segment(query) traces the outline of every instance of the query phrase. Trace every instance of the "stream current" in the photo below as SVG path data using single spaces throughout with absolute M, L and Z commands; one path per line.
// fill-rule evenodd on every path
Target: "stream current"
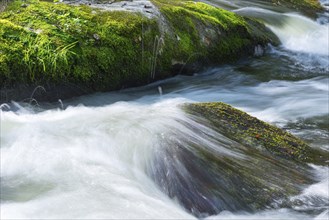
M 191 219 L 196 218 L 181 206 L 175 197 L 170 198 L 159 188 L 149 175 L 156 166 L 153 158 L 161 156 L 161 142 L 171 138 L 170 133 L 176 130 L 183 135 L 208 143 L 185 126 L 191 124 L 199 129 L 208 129 L 191 121 L 177 105 L 188 102 L 223 101 L 260 119 L 287 130 L 307 142 L 312 147 L 329 151 L 329 77 L 328 12 L 323 14 L 315 21 L 295 13 L 274 11 L 270 8 L 259 5 L 259 1 L 252 1 L 254 5 L 246 7 L 242 1 L 232 1 L 229 8 L 234 10 L 238 13 L 262 19 L 273 32 L 280 38 L 282 45 L 278 47 L 269 47 L 263 56 L 241 60 L 235 64 L 213 67 L 192 76 L 178 76 L 142 87 L 107 93 L 99 93 L 54 103 L 34 103 L 13 102 L 1 106 L 1 219 L 112 219 Z M 288 207 L 274 206 L 255 212 L 225 210 L 215 215 L 203 216 L 207 219 L 329 219 L 329 213 L 329 171 L 328 166 L 317 166 L 310 164 L 314 169 L 314 179 L 316 183 L 304 188 L 300 194 L 289 199 L 299 201 Z M 236 157 L 240 157 L 239 153 L 231 150 L 222 153 Z M 224 5 L 225 1 L 213 2 L 213 4 Z

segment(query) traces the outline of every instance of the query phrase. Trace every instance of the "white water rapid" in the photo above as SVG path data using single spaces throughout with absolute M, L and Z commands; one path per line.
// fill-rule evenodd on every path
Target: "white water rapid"
M 174 202 L 161 193 L 144 172 L 154 149 L 154 145 L 165 131 L 176 124 L 175 119 L 181 114 L 172 102 L 165 104 L 155 104 L 151 106 L 144 106 L 135 104 L 119 103 L 104 107 L 93 108 L 83 107 L 75 107 L 69 108 L 64 111 L 50 110 L 38 114 L 2 112 L 1 131 L 1 159 L 2 200 L 11 201 L 2 203 L 1 212 L 2 218 L 36 218 L 40 219 L 49 218 L 86 218 L 90 219 L 99 218 L 161 218 L 170 213 L 169 218 L 192 218 L 176 206 Z
M 290 131 L 314 147 L 329 151 L 329 100 L 328 23 L 321 21 L 315 21 L 298 14 L 274 12 L 258 8 L 239 8 L 237 13 L 253 16 L 264 20 L 269 28 L 280 38 L 282 45 L 268 50 L 264 57 L 248 59 L 232 65 L 221 66 L 192 76 L 179 76 L 143 87 L 114 92 L 90 95 L 56 103 L 27 104 L 19 101 L 2 105 L 0 110 L 1 166 L 1 219 L 193 219 L 197 218 L 182 207 L 175 197 L 171 198 L 160 189 L 149 174 L 157 165 L 154 158 L 163 156 L 162 146 L 166 141 L 174 139 L 173 133 L 178 133 L 198 143 L 205 143 L 212 148 L 214 144 L 204 136 L 198 136 L 191 127 L 199 129 L 209 134 L 213 133 L 211 129 L 198 124 L 186 116 L 179 106 L 183 103 L 190 102 L 221 101 L 228 103 L 261 119 Z M 206 219 L 301 219 L 327 220 L 329 217 L 328 166 L 318 166 L 312 165 L 315 183 L 303 188 L 300 194 L 289 198 L 291 205 L 284 207 L 278 205 L 257 212 L 239 211 L 222 211 L 218 214 L 206 217 Z M 244 160 L 245 156 L 235 149 L 221 148 L 221 154 Z M 184 173 L 184 166 L 176 160 L 176 168 Z M 231 142 L 222 138 L 224 145 Z

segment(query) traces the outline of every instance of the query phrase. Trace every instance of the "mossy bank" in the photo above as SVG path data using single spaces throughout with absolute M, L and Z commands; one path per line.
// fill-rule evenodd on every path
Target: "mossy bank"
M 186 1 L 170 1 L 154 0 L 153 4 L 157 6 L 161 14 L 153 18 L 148 18 L 139 13 L 120 11 L 107 11 L 85 6 L 75 6 L 59 3 L 45 2 L 34 0 L 21 1 L 17 0 L 12 2 L 0 16 L 0 64 L 1 102 L 7 102 L 13 99 L 19 101 L 30 97 L 33 90 L 38 85 L 46 88 L 46 93 L 35 93 L 35 98 L 42 101 L 52 101 L 92 92 L 116 90 L 128 87 L 144 85 L 155 80 L 162 79 L 180 73 L 190 73 L 205 65 L 219 64 L 234 61 L 243 56 L 253 55 L 256 45 L 264 46 L 270 42 L 277 44 L 278 40 L 263 24 L 242 17 L 230 12 L 201 3 Z

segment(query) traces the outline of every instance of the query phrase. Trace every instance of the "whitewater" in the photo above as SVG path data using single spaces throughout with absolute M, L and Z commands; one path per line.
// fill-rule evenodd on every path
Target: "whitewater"
M 195 219 L 196 217 L 182 207 L 177 200 L 166 195 L 152 178 L 152 170 L 156 169 L 157 163 L 155 158 L 163 156 L 163 143 L 176 137 L 172 134 L 179 134 L 201 143 L 213 146 L 210 140 L 198 135 L 190 127 L 196 128 L 211 134 L 213 130 L 197 123 L 189 118 L 180 107 L 183 103 L 214 101 L 223 101 L 260 119 L 282 128 L 305 140 L 312 147 L 329 151 L 329 96 L 329 75 L 328 14 L 324 14 L 316 21 L 295 13 L 283 13 L 257 7 L 236 7 L 235 12 L 261 19 L 280 39 L 282 43 L 279 47 L 269 47 L 264 56 L 240 61 L 233 65 L 217 66 L 191 76 L 178 76 L 142 87 L 107 93 L 99 93 L 53 103 L 23 102 L 15 101 L 1 106 L 0 136 L 1 140 L 1 219 Z M 271 208 L 253 213 L 242 211 L 238 212 L 222 211 L 217 215 L 205 216 L 206 219 L 307 219 L 324 220 L 329 218 L 329 167 L 311 165 L 314 169 L 315 183 L 303 189 L 301 194 L 291 197 L 292 207 Z M 221 153 L 232 157 L 245 158 L 240 152 L 233 149 L 223 148 Z M 184 170 L 178 160 L 176 169 Z M 231 142 L 223 137 L 223 144 Z

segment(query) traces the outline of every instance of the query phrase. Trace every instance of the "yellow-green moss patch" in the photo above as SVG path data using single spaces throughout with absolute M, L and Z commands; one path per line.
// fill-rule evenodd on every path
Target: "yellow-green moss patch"
M 328 153 L 317 150 L 310 147 L 304 142 L 291 134 L 283 130 L 262 121 L 230 106 L 230 105 L 214 102 L 216 103 L 204 103 L 188 104 L 184 106 L 184 109 L 191 114 L 196 115 L 208 120 L 212 125 L 222 133 L 233 140 L 243 144 L 243 145 L 264 150 L 277 156 L 301 162 L 308 162 L 324 164 L 329 157 Z
M 172 1 L 156 0 L 152 0 L 153 3 L 158 6 L 168 25 L 167 32 L 174 41 L 169 42 L 167 46 L 177 54 L 176 58 L 183 62 L 191 62 L 203 60 L 208 63 L 224 63 L 233 61 L 244 55 L 251 55 L 256 44 L 265 45 L 270 42 L 277 45 L 278 39 L 260 23 L 242 17 L 232 12 L 217 8 L 201 2 L 170 0 Z

